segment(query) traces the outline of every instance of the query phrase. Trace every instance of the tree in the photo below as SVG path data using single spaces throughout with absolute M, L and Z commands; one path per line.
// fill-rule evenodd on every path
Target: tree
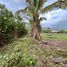
M 21 17 L 17 15 L 13 15 L 13 13 L 6 8 L 5 5 L 0 4 L 0 47 L 2 44 L 2 46 L 7 43 L 9 42 L 17 36 L 19 37 L 27 33 L 27 31 L 25 27 L 25 24 L 23 22 Z
M 45 29 L 43 29 L 42 32 L 45 33 L 51 33 L 53 31 L 49 28 Z
M 59 7 L 57 6 L 61 7 L 62 3 L 63 4 L 65 5 L 62 6 L 63 8 L 67 6 L 65 4 L 66 2 L 64 0 L 60 0 L 50 5 L 48 5 L 48 6 L 43 8 L 44 2 L 48 1 L 46 0 L 26 0 L 27 4 L 27 7 L 24 9 L 19 10 L 15 13 L 19 14 L 21 12 L 27 14 L 28 17 L 27 18 L 29 19 L 31 26 L 31 34 L 34 40 L 40 40 L 40 29 L 41 31 L 40 21 L 47 18 L 41 18 L 43 17 L 39 18 L 39 14 L 42 13 L 44 13 L 48 11 L 53 9 L 55 7 Z M 63 3 L 63 2 L 64 2 L 64 3 Z
M 8 42 L 10 41 L 8 40 L 10 40 L 12 36 L 11 35 L 11 28 L 13 21 L 12 22 L 13 16 L 13 15 L 11 11 L 7 10 L 7 8 L 5 8 L 5 5 L 0 4 L 0 45 L 5 43 Z
M 63 29 L 62 29 L 57 32 L 59 33 L 67 33 L 67 31 Z

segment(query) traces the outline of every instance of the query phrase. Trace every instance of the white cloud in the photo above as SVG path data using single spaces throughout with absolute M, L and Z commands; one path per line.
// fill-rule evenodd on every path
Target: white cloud
M 57 9 L 59 10 L 54 10 L 45 14 L 45 16 L 47 19 L 48 20 L 53 18 L 57 16 L 62 12 L 64 11 L 61 9 Z
M 64 21 L 64 22 L 67 21 L 67 10 L 59 9 L 58 10 L 54 10 L 45 14 L 46 15 L 40 15 L 47 18 L 47 20 L 45 22 L 44 20 L 40 23 L 43 24 L 45 25 L 43 26 L 49 26 L 54 25 L 60 23 Z

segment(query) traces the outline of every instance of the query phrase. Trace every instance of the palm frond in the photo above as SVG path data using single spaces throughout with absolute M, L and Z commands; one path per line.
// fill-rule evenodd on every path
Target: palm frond
M 48 20 L 44 17 L 40 17 L 39 19 L 40 21 L 44 20 Z
M 43 8 L 41 11 L 42 13 L 53 10 L 55 8 L 59 8 L 63 9 L 67 7 L 67 1 L 58 1 L 50 5 L 48 5 L 48 6 Z
M 44 3 L 48 0 L 37 0 L 36 10 L 37 9 L 38 10 L 39 8 L 39 10 L 43 7 Z
M 26 9 L 21 9 L 16 12 L 15 14 L 20 14 L 22 12 L 23 13 L 27 13 L 28 9 L 28 7 L 24 8 Z

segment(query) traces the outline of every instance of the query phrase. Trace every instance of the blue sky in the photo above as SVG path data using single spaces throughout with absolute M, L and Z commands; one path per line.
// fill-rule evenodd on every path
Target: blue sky
M 48 12 L 44 15 L 41 16 L 44 16 L 48 19 L 45 21 L 43 21 L 40 23 L 45 25 L 43 26 L 48 26 L 56 24 L 58 24 L 59 21 L 59 23 L 63 21 L 63 22 L 67 21 L 67 10 L 59 9 L 58 10 L 54 10 L 50 12 Z M 22 8 L 26 7 L 26 5 L 25 0 L 0 0 L 0 3 L 5 4 L 7 8 L 13 12 L 14 13 L 18 10 Z M 44 4 L 47 5 L 48 5 L 56 1 L 57 0 L 49 0 Z
M 26 2 L 25 4 L 24 0 L 0 0 L 0 3 L 5 4 L 5 5 L 9 10 L 13 11 L 13 13 L 20 9 L 25 7 L 26 6 Z

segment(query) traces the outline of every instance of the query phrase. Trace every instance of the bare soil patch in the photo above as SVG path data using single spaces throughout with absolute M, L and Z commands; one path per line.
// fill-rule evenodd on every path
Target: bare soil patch
M 67 43 L 67 40 L 61 40 L 63 41 L 59 40 L 47 40 L 42 42 L 45 43 L 43 44 L 50 46 L 60 47 L 63 48 L 61 47 L 66 47 Z

